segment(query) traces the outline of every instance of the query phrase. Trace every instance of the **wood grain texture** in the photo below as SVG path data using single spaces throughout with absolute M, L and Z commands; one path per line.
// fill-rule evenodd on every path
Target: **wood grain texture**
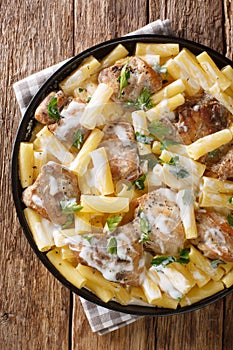
M 24 236 L 17 220 L 11 196 L 10 180 L 10 167 L 11 151 L 17 127 L 21 117 L 13 92 L 12 83 L 38 70 L 56 62 L 73 53 L 72 40 L 69 36 L 69 32 L 72 32 L 73 24 L 70 20 L 70 14 L 72 10 L 72 2 L 22 1 L 1 1 L 0 13 L 1 33 L 0 67 L 1 83 L 0 91 L 1 141 L 1 215 L 0 219 L 1 229 L 1 255 L 0 262 L 1 266 L 0 305 L 0 348 L 5 350 L 12 349 L 68 349 L 70 298 L 70 292 L 54 279 L 36 258 Z M 62 23 L 58 22 L 57 14 L 61 10 L 65 19 Z M 59 42 L 58 38 L 63 38 L 66 44 Z
M 116 1 L 110 0 L 57 0 L 53 1 L 21 0 L 1 0 L 0 6 L 1 49 L 0 54 L 0 138 L 1 150 L 0 155 L 1 165 L 1 205 L 0 222 L 1 244 L 0 267 L 2 272 L 0 281 L 0 349 L 8 350 L 29 349 L 71 350 L 69 343 L 69 331 L 72 326 L 72 350 L 120 350 L 124 349 L 141 350 L 227 350 L 233 348 L 232 326 L 233 322 L 233 294 L 201 310 L 179 316 L 144 318 L 128 326 L 103 336 L 92 333 L 78 297 L 74 295 L 73 311 L 70 302 L 70 292 L 51 276 L 35 256 L 28 244 L 20 228 L 13 205 L 9 180 L 11 151 L 15 134 L 21 117 L 12 89 L 13 83 L 37 71 L 71 56 L 99 42 L 123 35 L 144 25 L 150 20 L 170 18 L 176 35 L 205 44 L 233 59 L 233 20 L 232 16 L 233 6 L 232 0 L 195 0 L 147 0 Z M 69 324 L 69 318 L 72 311 L 73 321 Z

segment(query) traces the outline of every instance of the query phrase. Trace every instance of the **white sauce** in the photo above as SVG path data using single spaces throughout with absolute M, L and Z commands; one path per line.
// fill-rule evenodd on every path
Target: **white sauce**
M 131 142 L 125 128 L 123 126 L 119 125 L 115 125 L 114 128 L 114 130 L 116 134 L 119 139 L 120 140 L 121 140 L 125 147 L 126 146 L 131 144 Z
M 53 196 L 58 192 L 58 183 L 56 178 L 51 175 L 49 177 L 49 181 L 50 195 Z

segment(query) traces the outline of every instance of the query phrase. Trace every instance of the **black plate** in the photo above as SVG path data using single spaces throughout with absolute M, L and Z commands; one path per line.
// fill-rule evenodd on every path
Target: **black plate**
M 141 315 L 161 316 L 185 313 L 201 308 L 220 299 L 233 291 L 233 286 L 192 305 L 175 310 L 163 308 L 150 307 L 130 305 L 123 306 L 115 302 L 111 302 L 105 303 L 89 291 L 84 288 L 79 290 L 66 280 L 50 262 L 47 258 L 45 253 L 39 251 L 34 241 L 28 225 L 24 216 L 23 211 L 25 207 L 21 200 L 22 194 L 22 189 L 19 181 L 18 172 L 18 160 L 19 146 L 21 141 L 27 141 L 29 137 L 29 131 L 32 123 L 35 110 L 38 105 L 48 93 L 54 90 L 58 90 L 58 84 L 74 70 L 78 67 L 81 62 L 87 57 L 92 55 L 98 59 L 102 58 L 112 50 L 120 43 L 126 47 L 131 55 L 137 42 L 153 43 L 179 43 L 181 48 L 186 47 L 196 55 L 204 51 L 208 52 L 220 69 L 227 64 L 233 66 L 232 62 L 220 54 L 202 45 L 189 41 L 178 38 L 165 36 L 145 35 L 135 35 L 108 41 L 95 46 L 88 49 L 74 57 L 57 70 L 42 86 L 32 100 L 25 113 L 17 132 L 12 156 L 11 173 L 12 189 L 14 201 L 19 220 L 26 237 L 34 251 L 39 258 L 47 268 L 59 281 L 73 292 L 86 299 L 101 306 L 114 310 L 130 314 Z

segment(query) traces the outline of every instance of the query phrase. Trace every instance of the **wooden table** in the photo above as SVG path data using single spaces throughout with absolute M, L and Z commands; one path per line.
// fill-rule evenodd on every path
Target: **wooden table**
M 47 350 L 98 350 L 102 349 L 121 350 L 127 349 L 138 350 L 186 350 L 201 349 L 208 350 L 233 349 L 233 294 L 201 310 L 181 316 L 144 318 L 124 328 L 102 337 L 92 333 L 77 295 L 73 295 L 54 278 L 34 255 L 20 228 L 12 201 L 9 177 L 12 145 L 21 116 L 12 88 L 13 83 L 35 72 L 72 56 L 92 45 L 108 39 L 123 35 L 140 27 L 153 20 L 169 18 L 177 36 L 187 38 L 209 46 L 233 59 L 233 20 L 232 16 L 233 4 L 230 0 L 159 0 L 132 0 L 128 1 L 86 0 L 70 0 L 38 1 L 2 0 L 0 7 L 1 42 L 0 59 L 0 83 L 1 163 L 1 252 L 0 349 Z

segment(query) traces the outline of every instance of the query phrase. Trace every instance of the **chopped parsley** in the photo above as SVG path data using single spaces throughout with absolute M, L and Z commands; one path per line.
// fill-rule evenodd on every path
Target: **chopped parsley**
M 91 100 L 91 97 L 89 96 L 86 101 L 88 104 Z
M 184 190 L 184 193 L 182 199 L 184 205 L 192 205 L 193 203 L 193 196 L 190 188 L 188 188 Z
M 226 262 L 224 260 L 220 259 L 215 259 L 217 260 L 213 260 L 211 263 L 211 266 L 216 269 L 217 268 L 219 264 L 226 264 Z
M 151 95 L 152 95 L 146 87 L 144 87 L 141 92 L 137 100 L 137 106 L 141 109 L 145 109 L 143 108 L 149 109 L 153 107 L 153 104 L 151 100 Z
M 128 60 L 127 62 L 123 67 L 121 70 L 120 74 L 117 80 L 120 84 L 120 88 L 119 97 L 118 96 L 119 100 L 121 98 L 123 89 L 129 85 L 128 81 L 130 77 L 130 72 L 128 68 Z
M 106 225 L 105 225 L 108 232 L 113 232 L 117 227 L 121 221 L 122 220 L 122 216 L 111 216 L 106 219 Z
M 152 95 L 146 87 L 144 87 L 141 92 L 136 101 L 132 101 L 130 100 L 125 102 L 125 106 L 128 107 L 134 107 L 138 109 L 145 110 L 149 109 L 153 107 L 153 104 L 151 100 L 151 95 Z
M 152 259 L 151 264 L 154 266 L 157 271 L 161 271 L 164 267 L 171 263 L 176 262 L 180 263 L 181 264 L 188 264 L 190 260 L 189 257 L 189 249 L 187 248 L 183 249 L 180 249 L 179 253 L 181 257 L 177 258 L 173 256 L 159 256 Z
M 233 227 L 233 216 L 230 214 L 227 215 L 228 224 L 232 227 Z
M 140 243 L 144 243 L 150 240 L 149 233 L 151 232 L 151 228 L 148 220 L 146 216 L 143 212 L 144 211 L 140 211 L 139 213 L 140 221 L 140 225 L 141 233 L 142 231 L 141 237 L 139 241 Z
M 228 201 L 229 201 L 229 203 L 233 205 L 233 197 L 230 197 Z
M 108 242 L 107 248 L 107 252 L 112 255 L 115 254 L 116 256 L 117 252 L 117 241 L 115 237 L 111 237 L 109 241 Z
M 179 145 L 180 143 L 175 141 L 171 139 L 165 139 L 161 141 L 161 150 L 165 150 L 169 148 L 171 146 L 175 145 Z
M 82 91 L 87 91 L 86 88 L 83 88 L 79 87 L 78 90 L 79 93 L 84 92 Z
M 131 184 L 128 188 L 128 190 L 131 190 L 134 185 L 135 187 L 135 189 L 138 190 L 144 190 L 145 188 L 145 183 L 144 183 L 146 179 L 146 174 L 143 174 L 142 176 L 135 180 L 131 182 Z
M 91 246 L 91 241 L 93 237 L 91 236 L 87 236 L 89 235 L 82 234 L 82 237 L 88 241 Z
M 78 205 L 75 198 L 71 198 L 73 199 L 65 200 L 60 201 L 60 204 L 62 209 L 62 213 L 66 214 L 69 213 L 79 212 L 83 207 L 80 205 Z
M 149 125 L 148 129 L 150 133 L 158 139 L 160 140 L 164 138 L 170 134 L 170 130 L 168 126 L 167 126 L 163 123 L 159 121 L 154 121 Z
M 157 62 L 153 68 L 153 70 L 162 74 L 168 75 L 166 74 L 168 74 L 167 67 L 165 66 L 160 66 L 159 62 L 158 64 Z
M 73 142 L 72 146 L 78 149 L 79 151 L 82 145 L 84 140 L 84 136 L 81 130 L 79 129 L 77 130 L 76 130 L 73 136 Z
M 169 172 L 173 175 L 178 179 L 182 178 L 180 179 L 186 178 L 190 176 L 190 173 L 183 167 L 179 164 L 179 157 L 178 156 L 172 157 L 168 163 L 166 164 L 171 165 L 173 166 L 169 168 Z
M 74 216 L 71 214 L 69 215 L 68 216 L 66 222 L 62 225 L 62 229 L 64 229 L 68 228 L 73 224 L 74 220 Z
M 136 132 L 135 135 L 135 139 L 139 142 L 145 144 L 151 144 L 151 143 L 154 139 L 155 138 L 139 133 L 140 132 Z
M 61 116 L 58 110 L 57 103 L 58 100 L 57 97 L 52 97 L 47 107 L 47 110 L 50 117 L 56 121 L 59 121 L 60 120 Z
M 153 153 L 148 153 L 150 154 L 142 155 L 140 156 L 140 160 L 143 161 L 147 161 L 148 163 L 148 169 L 152 170 L 156 164 L 157 165 L 159 162 L 160 164 L 159 159 L 157 159 Z

